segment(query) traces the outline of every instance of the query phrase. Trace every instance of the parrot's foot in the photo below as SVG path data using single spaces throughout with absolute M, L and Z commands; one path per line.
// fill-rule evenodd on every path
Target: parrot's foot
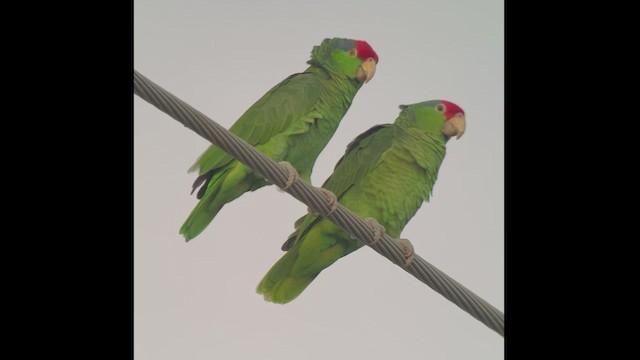
M 324 188 L 315 188 L 318 190 L 323 193 L 327 201 L 327 205 L 328 205 L 330 209 L 328 214 L 326 215 L 331 215 L 335 210 L 337 208 L 338 202 L 336 195 L 332 192 L 331 191 Z M 320 213 L 316 210 L 310 207 L 306 210 L 311 214 L 317 214 Z
M 369 245 L 373 245 L 377 243 L 384 235 L 385 233 L 385 229 L 382 225 L 377 222 L 377 220 L 371 217 L 366 217 L 365 220 L 370 226 L 372 229 L 374 233 L 372 242 L 369 242 Z
M 289 189 L 295 182 L 299 177 L 297 170 L 289 163 L 285 161 L 280 161 L 279 164 L 287 173 L 287 180 L 285 186 L 281 189 L 285 190 Z
M 327 204 L 330 208 L 329 215 L 333 213 L 337 207 L 338 203 L 337 197 L 336 196 L 332 191 L 322 188 L 318 188 L 325 196 L 327 200 Z
M 405 262 L 403 263 L 404 267 L 409 267 L 411 264 L 414 258 L 415 252 L 414 253 L 414 248 L 411 242 L 407 239 L 394 239 L 394 243 L 395 241 L 403 250 L 403 254 Z

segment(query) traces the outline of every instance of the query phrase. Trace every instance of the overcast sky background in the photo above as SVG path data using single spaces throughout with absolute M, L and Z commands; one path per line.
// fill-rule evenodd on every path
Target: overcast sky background
M 467 131 L 459 141 L 450 140 L 431 202 L 423 205 L 402 234 L 413 242 L 416 252 L 498 308 L 504 310 L 504 121 L 503 0 L 302 1 L 134 0 L 134 68 L 227 128 L 266 91 L 289 75 L 304 70 L 312 47 L 329 36 L 367 40 L 381 58 L 374 79 L 362 87 L 332 140 L 317 160 L 312 179 L 315 185 L 323 183 L 353 137 L 376 124 L 393 122 L 398 113 L 398 105 L 443 98 L 459 104 L 467 113 Z M 195 176 L 186 171 L 207 146 L 208 142 L 136 96 L 134 102 L 134 352 L 136 360 L 191 359 L 504 359 L 504 339 L 453 304 L 367 247 L 342 259 L 321 274 L 296 300 L 286 305 L 269 304 L 254 292 L 257 284 L 282 253 L 279 247 L 293 229 L 293 222 L 305 212 L 306 206 L 271 186 L 246 195 L 224 207 L 207 229 L 188 244 L 177 232 L 197 200 L 188 194 Z

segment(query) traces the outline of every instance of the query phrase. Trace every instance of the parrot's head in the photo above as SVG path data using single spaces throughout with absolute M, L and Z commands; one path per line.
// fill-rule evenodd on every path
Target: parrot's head
M 337 38 L 325 39 L 319 46 L 315 46 L 312 51 L 311 58 L 308 63 L 312 65 L 320 66 L 333 76 L 345 77 L 353 81 L 361 83 L 365 83 L 371 80 L 375 73 L 378 61 L 378 57 L 376 53 L 366 41 Z
M 454 136 L 458 139 L 462 136 L 465 130 L 466 123 L 464 111 L 457 105 L 451 102 L 444 100 L 433 100 L 409 105 L 400 105 L 401 113 L 396 123 L 400 125 L 414 127 L 436 135 L 442 134 L 447 141 Z

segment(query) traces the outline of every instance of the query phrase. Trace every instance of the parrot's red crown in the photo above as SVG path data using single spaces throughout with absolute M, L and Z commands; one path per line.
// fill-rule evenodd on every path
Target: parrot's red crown
M 357 55 L 362 61 L 364 61 L 369 58 L 373 58 L 377 64 L 379 60 L 378 56 L 374 50 L 372 48 L 366 41 L 356 40 L 355 40 Z
M 464 115 L 465 114 L 463 110 L 460 107 L 453 103 L 445 100 L 442 100 L 441 102 L 444 106 L 445 104 L 446 109 L 444 113 L 446 119 L 448 120 L 453 117 L 457 114 L 460 113 Z

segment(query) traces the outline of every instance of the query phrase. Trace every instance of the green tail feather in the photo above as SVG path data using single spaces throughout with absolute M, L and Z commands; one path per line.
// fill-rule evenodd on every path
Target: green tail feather
M 184 223 L 178 232 L 184 236 L 186 241 L 189 241 L 201 233 L 209 224 L 225 204 L 234 200 L 243 194 L 248 191 L 253 190 L 249 179 L 246 178 L 243 169 L 236 164 L 225 169 L 221 169 L 219 173 L 215 174 L 208 183 L 205 193 Z
M 272 267 L 257 287 L 257 292 L 263 295 L 266 301 L 283 304 L 291 301 L 301 294 L 312 281 L 325 269 L 342 257 L 358 248 L 358 242 L 349 238 L 344 238 L 337 236 L 331 232 L 320 232 L 308 233 L 305 238 L 299 240 Z M 331 222 L 325 221 L 323 226 L 338 230 Z M 351 242 L 355 246 L 350 246 Z
M 262 294 L 265 300 L 270 302 L 284 304 L 293 300 L 302 293 L 303 290 L 313 281 L 320 271 L 314 274 L 308 274 L 297 277 L 292 276 L 292 269 L 298 257 L 297 251 L 298 247 L 289 250 L 278 262 L 277 261 L 261 281 L 257 288 L 257 293 Z

